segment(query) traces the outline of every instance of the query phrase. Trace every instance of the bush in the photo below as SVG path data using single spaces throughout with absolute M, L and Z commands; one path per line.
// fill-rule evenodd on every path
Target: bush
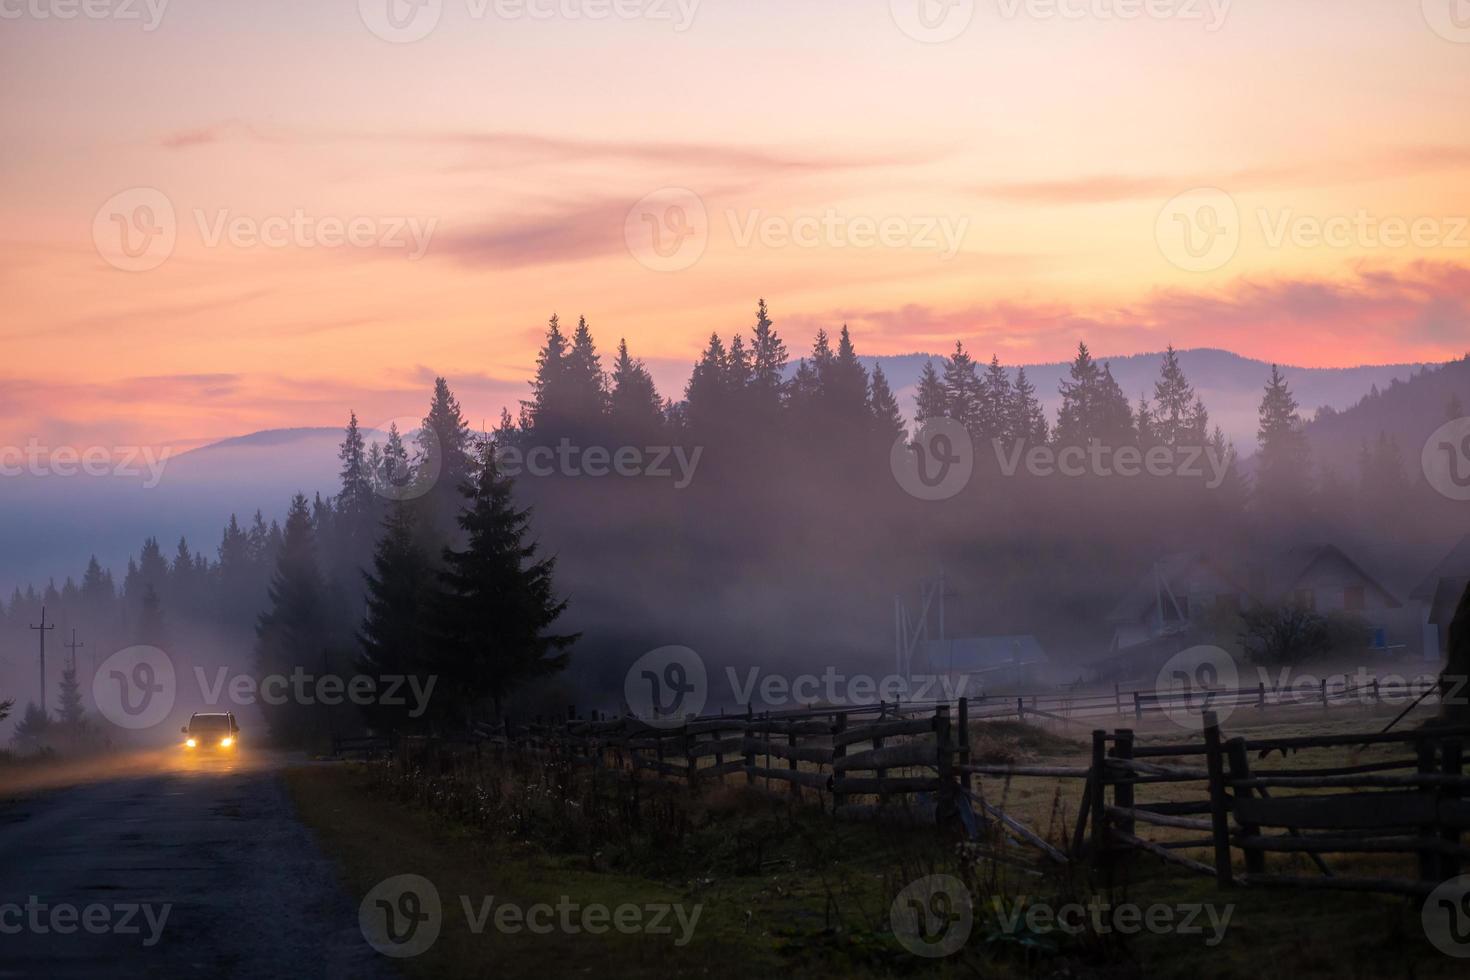
M 1295 602 L 1260 606 L 1242 612 L 1241 648 L 1253 663 L 1265 665 L 1293 665 L 1308 662 L 1330 654 L 1356 651 L 1363 648 L 1370 626 L 1359 617 L 1346 613 L 1320 614 Z

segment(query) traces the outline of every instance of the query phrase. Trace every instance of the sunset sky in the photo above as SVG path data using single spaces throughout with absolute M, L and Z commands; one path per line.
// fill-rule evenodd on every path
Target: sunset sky
M 944 351 L 956 340 L 1009 363 L 1063 360 L 1081 338 L 1101 355 L 1207 345 L 1285 363 L 1322 366 L 1445 359 L 1470 350 L 1470 12 L 1460 0 L 1157 0 L 1162 15 L 1120 20 L 1113 0 L 1062 0 L 1065 18 L 1046 2 L 931 0 L 930 18 L 970 17 L 953 39 L 921 38 L 907 0 L 603 0 L 600 7 L 639 15 L 595 19 L 573 0 L 421 0 L 385 17 L 386 0 L 173 0 L 153 26 L 144 0 L 111 17 L 59 19 L 67 0 L 0 0 L 0 281 L 5 291 L 0 416 L 9 439 L 78 445 L 183 444 L 281 426 L 340 424 L 351 407 L 367 422 L 422 411 L 431 377 L 445 373 L 476 420 L 523 396 L 548 315 L 588 316 L 608 363 L 620 335 L 654 367 L 667 395 L 712 332 L 746 330 L 763 295 L 795 356 L 818 326 L 850 325 L 862 354 Z M 123 255 L 119 220 L 133 233 L 170 226 L 172 252 Z M 671 255 L 652 251 L 645 213 L 665 229 L 693 231 Z M 301 214 L 280 247 L 253 243 L 252 229 Z M 438 19 L 419 41 L 378 35 L 417 16 Z M 312 236 L 357 223 L 358 244 L 321 245 Z M 1189 223 L 1219 249 L 1191 254 L 1178 237 Z M 1311 228 L 1332 219 L 1340 236 L 1316 243 Z

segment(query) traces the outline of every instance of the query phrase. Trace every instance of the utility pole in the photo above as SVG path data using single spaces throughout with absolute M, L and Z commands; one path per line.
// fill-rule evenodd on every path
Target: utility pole
M 39 632 L 39 665 L 40 695 L 39 703 L 42 711 L 45 712 L 46 704 L 45 690 L 46 686 L 45 657 L 45 639 L 47 632 L 55 629 L 55 623 L 47 625 L 44 605 L 41 612 L 41 625 L 37 626 L 33 624 L 28 627 Z
M 76 654 L 76 650 L 86 645 L 76 640 L 76 629 L 72 628 L 70 642 L 63 644 L 70 650 L 70 669 L 75 670 L 77 665 Z

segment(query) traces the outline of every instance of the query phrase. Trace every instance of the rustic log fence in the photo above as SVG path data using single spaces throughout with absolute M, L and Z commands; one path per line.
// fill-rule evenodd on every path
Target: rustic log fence
M 962 698 L 955 704 L 885 704 L 758 715 L 754 712 L 687 719 L 671 727 L 628 718 L 573 718 L 488 728 L 454 739 L 409 736 L 376 745 L 406 768 L 442 774 L 452 768 L 455 753 L 556 761 L 569 767 L 672 781 L 696 790 L 744 776 L 743 784 L 783 798 L 818 802 L 838 819 L 903 821 L 945 828 L 986 825 L 1057 864 L 1086 859 L 1107 878 L 1130 854 L 1148 854 L 1181 869 L 1213 877 L 1221 887 L 1251 886 L 1326 888 L 1424 894 L 1469 863 L 1470 777 L 1464 774 L 1462 746 L 1470 728 L 1425 728 L 1397 732 L 1275 737 L 1226 736 L 1212 711 L 1205 711 L 1199 740 L 1164 743 L 1142 739 L 1131 728 L 1093 729 L 1090 761 L 1084 765 L 976 764 L 971 757 L 972 726 L 997 717 Z M 980 778 L 1076 780 L 1083 783 L 1071 840 L 1059 847 L 988 799 L 978 785 Z M 1346 765 L 1284 768 L 1265 765 L 1268 754 L 1372 746 L 1404 751 L 1400 756 Z M 1418 866 L 1412 878 L 1338 875 L 1325 858 L 1332 854 L 1415 855 Z M 1317 867 L 1317 877 L 1268 869 L 1268 855 L 1302 854 Z M 342 740 L 341 750 L 372 752 L 371 739 Z M 1146 799 L 1166 785 L 1174 799 Z
M 1204 713 L 1200 743 L 1139 746 L 1132 730 L 1093 731 L 1093 763 L 1088 772 L 1088 812 L 1081 815 L 1076 841 L 1090 825 L 1091 860 L 1106 873 L 1129 851 L 1145 851 L 1171 864 L 1215 878 L 1220 887 L 1259 886 L 1340 889 L 1422 895 L 1458 873 L 1470 850 L 1460 839 L 1470 827 L 1469 779 L 1462 769 L 1462 746 L 1470 728 L 1425 728 L 1403 732 L 1254 738 L 1225 736 L 1213 712 Z M 1403 757 L 1350 765 L 1309 768 L 1252 768 L 1251 759 L 1314 749 L 1370 747 L 1403 748 Z M 1417 867 L 1413 878 L 1337 874 L 1324 858 L 1328 854 L 1416 855 Z M 1201 799 L 1136 802 L 1135 788 L 1153 783 L 1199 783 Z M 1302 854 L 1318 868 L 1319 876 L 1268 872 L 1267 854 Z M 1190 849 L 1210 852 L 1209 864 L 1177 852 Z M 1160 835 L 1146 839 L 1137 829 L 1142 822 Z M 1173 760 L 1202 760 L 1203 765 L 1181 765 Z M 1147 762 L 1147 758 L 1170 758 L 1170 764 Z

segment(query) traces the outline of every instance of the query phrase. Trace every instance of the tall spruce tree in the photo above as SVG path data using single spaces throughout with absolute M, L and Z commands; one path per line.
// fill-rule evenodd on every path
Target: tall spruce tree
M 998 356 L 993 355 L 984 375 L 981 379 L 978 428 L 982 437 L 986 439 L 998 439 L 1008 443 L 1017 436 L 1013 428 L 1014 395 L 1008 373 L 999 361 Z
M 1018 369 L 1012 392 L 1012 400 L 1010 412 L 1010 430 L 1016 440 L 1025 440 L 1028 445 L 1044 445 L 1048 438 L 1048 421 L 1034 389 L 1023 368 Z
M 508 695 L 525 682 L 563 670 L 568 661 L 570 648 L 581 635 L 550 632 L 568 602 L 555 596 L 553 581 L 555 558 L 537 558 L 538 545 L 529 538 L 530 511 L 515 508 L 511 479 L 500 475 L 492 452 L 482 454 L 477 481 L 465 487 L 466 505 L 458 520 L 467 542 L 463 550 L 445 549 L 437 632 L 436 665 L 447 704 L 460 721 L 472 721 L 488 706 L 498 717 Z
M 708 344 L 694 368 L 686 388 L 685 398 L 688 423 L 695 433 L 705 437 L 724 431 L 731 421 L 728 416 L 729 396 L 728 376 L 729 362 L 725 345 L 717 333 L 712 333 Z
M 982 400 L 981 384 L 975 362 L 964 349 L 962 342 L 957 341 L 954 352 L 944 363 L 943 382 L 946 398 L 946 414 L 965 426 L 973 436 L 979 437 L 980 407 Z
M 434 607 L 437 578 L 433 564 L 415 536 L 413 508 L 397 501 L 390 508 L 374 553 L 371 571 L 365 574 L 367 613 L 358 635 L 362 652 L 356 667 L 364 676 L 418 678 L 418 689 L 430 691 L 428 706 L 380 704 L 376 700 L 363 707 L 369 725 L 384 731 L 399 731 L 428 726 L 441 719 L 434 713 L 434 687 L 429 687 L 434 667 L 428 648 L 431 614 Z M 421 707 L 427 708 L 416 718 L 411 715 Z
M 275 675 L 289 677 L 298 669 L 307 674 L 322 675 L 328 630 L 324 621 L 323 590 L 309 504 L 304 494 L 298 493 L 292 499 L 268 594 L 268 608 L 260 614 L 256 632 L 256 665 L 260 677 Z M 326 735 L 325 714 L 289 698 L 279 704 L 262 700 L 261 708 L 271 739 L 282 746 L 303 746 Z
M 1256 479 L 1257 499 L 1269 512 L 1301 505 L 1310 490 L 1309 450 L 1296 402 L 1285 379 L 1274 364 L 1259 409 L 1259 452 Z
M 573 413 L 565 381 L 569 348 L 567 340 L 560 328 L 558 315 L 553 314 L 548 323 L 546 339 L 538 355 L 536 375 L 531 383 L 532 399 L 522 402 L 523 427 L 539 442 L 556 442 Z
M 750 346 L 751 368 L 752 407 L 758 420 L 757 424 L 763 427 L 773 422 L 780 408 L 784 373 L 789 357 L 785 343 L 774 328 L 768 313 L 766 301 L 762 298 L 759 303 Z
M 830 421 L 850 431 L 861 431 L 868 414 L 868 373 L 858 358 L 848 328 L 845 323 L 841 329 L 836 353 L 831 360 L 823 387 L 823 396 Z
M 891 446 L 905 431 L 904 419 L 895 396 L 880 365 L 875 364 L 871 377 L 868 404 L 876 441 L 879 447 Z
M 1095 436 L 1106 446 L 1115 447 L 1136 444 L 1137 436 L 1133 424 L 1133 413 L 1127 398 L 1111 372 L 1109 363 L 1105 362 L 1099 384 Z
M 63 669 L 58 687 L 57 718 L 58 723 L 74 731 L 80 728 L 83 720 L 83 701 L 75 664 L 69 661 Z
M 919 424 L 931 419 L 945 417 L 948 412 L 948 397 L 943 383 L 931 359 L 924 364 L 917 387 L 915 400 L 916 404 L 915 419 Z
M 586 445 L 597 441 L 608 409 L 607 382 L 586 317 L 581 317 L 574 333 L 571 349 L 565 360 L 563 378 L 566 388 L 568 407 L 567 430 L 556 435 L 568 435 L 575 443 Z
M 1085 343 L 1079 342 L 1078 352 L 1069 369 L 1069 380 L 1063 380 L 1059 386 L 1062 402 L 1059 410 L 1055 433 L 1055 441 L 1062 446 L 1086 445 L 1098 434 L 1101 373 Z
M 381 478 L 387 494 L 396 498 L 398 494 L 394 492 L 411 486 L 414 480 L 414 469 L 406 446 L 395 421 L 390 423 L 386 441 L 382 451 L 382 463 Z
M 336 511 L 342 523 L 345 538 L 350 540 L 371 537 L 376 511 L 376 499 L 364 439 L 354 410 L 351 414 L 337 455 L 342 465 L 339 473 L 340 487 L 336 500 Z
M 454 540 L 456 519 L 463 486 L 472 479 L 474 468 L 472 437 L 457 400 L 443 377 L 437 377 L 430 407 L 417 434 L 419 453 L 415 475 L 416 485 L 428 484 L 428 488 L 419 499 L 421 528 L 429 548 L 436 549 Z
M 1198 428 L 1192 414 L 1196 400 L 1195 392 L 1179 363 L 1175 349 L 1170 344 L 1164 353 L 1158 380 L 1155 384 L 1152 434 L 1156 443 L 1170 448 L 1204 445 L 1205 433 Z
M 662 404 L 652 378 L 641 360 L 636 360 L 631 357 L 625 340 L 620 340 L 613 375 L 610 396 L 610 413 L 613 427 L 619 438 L 633 442 L 641 442 L 654 438 L 661 428 L 663 420 Z

